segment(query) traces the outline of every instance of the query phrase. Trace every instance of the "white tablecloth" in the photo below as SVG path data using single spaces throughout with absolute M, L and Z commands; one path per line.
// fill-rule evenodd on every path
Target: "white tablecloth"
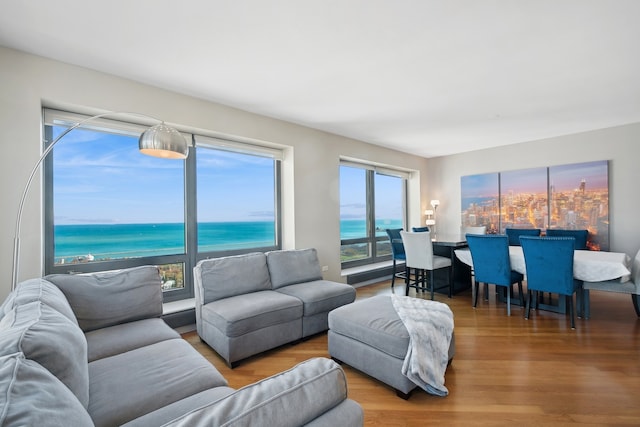
M 579 280 L 593 282 L 604 281 L 618 279 L 622 282 L 627 282 L 630 278 L 630 258 L 627 254 L 623 253 L 596 251 L 576 250 L 574 253 L 574 278 Z M 526 275 L 526 267 L 522 247 L 518 246 L 510 246 L 509 249 L 511 268 L 514 270 Z M 467 248 L 455 250 L 456 256 L 464 263 L 473 267 L 471 251 Z

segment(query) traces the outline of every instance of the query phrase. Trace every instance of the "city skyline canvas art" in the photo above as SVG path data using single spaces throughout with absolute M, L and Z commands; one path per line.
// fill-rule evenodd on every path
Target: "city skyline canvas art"
M 588 247 L 592 250 L 609 250 L 609 218 L 608 161 L 599 161 L 466 176 L 461 177 L 461 226 L 486 226 L 489 234 L 504 233 L 505 228 L 540 228 L 544 231 L 549 228 L 568 229 L 587 229 L 589 233 Z

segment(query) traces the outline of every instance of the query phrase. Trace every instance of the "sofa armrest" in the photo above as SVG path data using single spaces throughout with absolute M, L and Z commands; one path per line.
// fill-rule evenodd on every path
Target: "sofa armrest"
M 170 426 L 209 426 L 214 425 L 237 426 L 270 425 L 283 427 L 288 426 L 301 426 L 310 422 L 348 400 L 346 379 L 342 368 L 332 360 L 325 358 L 313 358 L 299 364 L 288 370 L 242 388 L 228 396 L 191 412 L 165 425 Z M 352 419 L 362 419 L 360 405 L 351 403 L 345 406 L 349 412 L 358 412 Z

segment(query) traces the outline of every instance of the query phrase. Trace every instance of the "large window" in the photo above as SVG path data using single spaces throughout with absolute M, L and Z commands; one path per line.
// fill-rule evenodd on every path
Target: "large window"
M 341 259 L 343 268 L 382 261 L 390 258 L 391 253 L 389 241 L 385 229 L 390 228 L 404 228 L 406 213 L 406 173 L 400 171 L 384 170 L 367 165 L 362 165 L 350 162 L 343 162 L 340 167 L 340 207 L 341 241 Z
M 69 133 L 55 147 L 45 163 L 45 273 L 56 273 L 101 271 L 150 264 L 160 266 L 166 301 L 193 296 L 192 269 L 196 262 L 206 257 L 279 248 L 279 159 L 277 150 L 266 150 L 237 143 L 234 147 L 243 147 L 245 152 L 223 148 L 221 143 L 207 145 L 208 138 L 186 135 L 186 139 L 199 141 L 195 148 L 191 148 L 188 160 L 180 161 L 154 158 L 140 154 L 138 150 L 138 137 L 146 127 L 109 120 L 93 120 L 88 124 Z M 45 110 L 45 139 L 50 142 L 82 117 L 52 110 Z

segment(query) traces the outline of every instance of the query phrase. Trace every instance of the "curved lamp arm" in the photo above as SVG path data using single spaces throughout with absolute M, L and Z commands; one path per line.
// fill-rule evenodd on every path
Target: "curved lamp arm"
M 140 151 L 145 154 L 157 157 L 183 159 L 188 155 L 188 144 L 178 131 L 166 125 L 163 121 L 147 115 L 136 113 L 114 112 L 108 112 L 89 117 L 76 123 L 64 131 L 47 146 L 32 169 L 21 196 L 16 218 L 14 241 L 11 292 L 15 289 L 18 280 L 21 224 L 22 215 L 27 195 L 33 180 L 42 163 L 58 142 L 69 133 L 75 129 L 91 121 L 108 116 L 127 114 L 134 115 L 158 121 L 160 124 L 153 126 L 141 134 L 139 142 Z

